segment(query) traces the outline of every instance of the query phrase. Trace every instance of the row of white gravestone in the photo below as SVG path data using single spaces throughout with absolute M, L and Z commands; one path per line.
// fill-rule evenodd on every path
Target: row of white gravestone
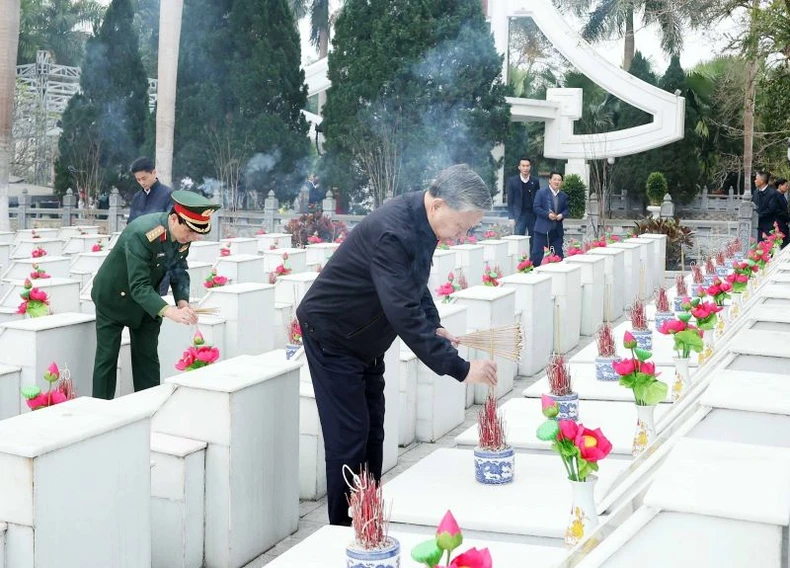
M 783 348 L 790 339 L 790 318 L 775 307 L 790 304 L 789 278 L 782 276 L 785 257 L 780 257 L 768 284 L 763 287 L 716 346 L 718 355 L 696 373 L 692 390 L 678 403 L 663 406 L 658 417 L 659 438 L 654 448 L 632 464 L 613 455 L 602 462 L 596 491 L 600 514 L 606 514 L 606 525 L 590 537 L 595 544 L 574 550 L 573 566 L 627 566 L 639 561 L 651 565 L 683 565 L 693 557 L 695 566 L 751 566 L 750 550 L 760 550 L 760 562 L 779 567 L 782 561 L 782 532 L 787 530 L 790 507 L 790 492 L 782 475 L 771 475 L 758 488 L 752 481 L 764 468 L 781 473 L 790 459 L 784 438 L 774 433 L 790 426 L 790 392 L 786 379 L 790 352 Z M 556 456 L 541 457 L 547 446 L 535 439 L 535 428 L 541 420 L 539 400 L 509 400 L 505 415 L 514 444 L 527 453 L 518 453 L 517 481 L 512 492 L 489 492 L 471 482 L 471 459 L 460 450 L 439 451 L 387 485 L 384 493 L 393 500 L 394 534 L 418 525 L 431 526 L 447 507 L 452 507 L 461 525 L 499 536 L 491 545 L 496 560 L 497 542 L 537 536 L 547 546 L 563 535 L 571 494 Z M 601 426 L 614 445 L 616 454 L 628 455 L 634 420 L 633 405 L 608 396 L 627 390 L 612 383 L 600 384 L 597 403 L 581 393 L 580 419 L 589 427 Z M 592 377 L 592 363 L 571 360 L 575 379 L 585 372 Z M 459 445 L 470 447 L 477 439 L 472 428 L 457 438 Z M 727 551 L 719 554 L 710 544 L 726 537 Z M 547 389 L 545 384 L 525 390 L 526 396 L 538 396 Z M 677 535 L 693 530 L 696 538 L 677 541 Z M 629 466 L 623 475 L 613 479 L 624 466 Z M 485 510 L 497 510 L 497 515 L 487 515 Z M 630 420 L 623 404 L 631 408 Z
M 512 296 L 515 297 L 516 293 L 508 293 L 502 294 L 501 291 L 496 290 L 492 289 L 487 289 L 483 288 L 482 291 L 484 301 L 486 300 L 486 296 L 491 296 L 490 300 L 496 300 L 502 298 L 508 298 Z M 476 301 L 481 299 L 475 297 L 474 289 L 466 292 L 471 295 L 469 300 Z M 492 305 L 488 310 L 492 314 L 497 312 L 497 308 Z M 508 309 L 500 310 L 500 311 L 506 313 L 510 310 L 510 313 L 515 313 L 515 308 Z M 221 291 L 228 293 L 233 292 L 232 287 L 226 287 L 226 289 Z M 396 416 L 399 414 L 396 412 L 390 412 L 390 416 Z M 65 324 L 61 321 L 60 324 L 52 327 L 61 327 Z M 253 292 L 256 290 L 251 289 L 243 291 L 249 292 Z M 42 318 L 40 323 L 43 323 L 48 318 Z M 461 329 L 470 329 L 465 324 Z M 529 278 L 529 276 L 524 277 L 515 277 L 518 278 Z M 89 372 L 84 375 L 89 377 Z M 396 384 L 395 381 L 390 381 L 394 384 Z M 493 322 L 493 319 L 489 319 L 489 321 Z M 545 300 L 543 304 L 547 303 Z M 219 290 L 215 292 L 221 292 Z M 459 297 L 459 303 L 461 300 Z M 42 373 L 38 373 L 39 375 Z M 397 403 L 396 406 L 397 409 Z M 397 426 L 396 429 L 397 432 Z

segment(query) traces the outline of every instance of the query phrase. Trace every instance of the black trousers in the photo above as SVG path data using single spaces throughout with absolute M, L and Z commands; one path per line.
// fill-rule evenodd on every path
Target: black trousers
M 345 464 L 357 474 L 364 465 L 377 481 L 381 479 L 383 454 L 385 401 L 384 394 L 384 367 L 383 355 L 370 362 L 364 362 L 347 352 L 321 345 L 312 334 L 310 324 L 301 321 L 304 348 L 312 380 L 319 417 L 323 433 L 326 464 L 328 514 L 330 524 L 350 526 L 351 520 L 348 514 L 348 486 L 343 474 Z
M 544 256 L 544 247 L 554 247 L 554 254 L 558 255 L 560 258 L 564 258 L 563 247 L 563 237 L 557 229 L 546 233 L 535 232 L 532 239 L 531 250 L 531 254 L 530 258 L 534 266 L 540 266 Z
M 97 342 L 93 376 L 93 397 L 109 400 L 114 398 L 116 389 L 118 356 L 121 342 L 121 336 L 124 325 L 104 315 L 97 305 L 96 314 L 96 322 Z M 144 317 L 137 328 L 129 328 L 133 382 L 135 392 L 149 388 L 160 384 L 160 365 L 158 355 L 158 338 L 162 320 Z

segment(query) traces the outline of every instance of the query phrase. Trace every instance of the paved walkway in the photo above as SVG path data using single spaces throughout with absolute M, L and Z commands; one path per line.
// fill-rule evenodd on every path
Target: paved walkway
M 279 555 L 300 542 L 322 526 L 328 524 L 326 498 L 315 501 L 300 501 L 300 518 L 297 532 L 280 542 L 274 547 L 248 564 L 243 568 L 259 568 L 266 565 Z M 437 449 L 455 447 L 455 437 L 477 422 L 477 414 L 482 405 L 475 405 L 466 410 L 466 415 L 463 424 L 454 429 L 434 443 L 416 442 L 404 448 L 399 448 L 399 455 L 398 464 L 383 476 L 384 483 L 395 477 Z M 521 397 L 524 389 L 530 386 L 544 375 L 542 371 L 530 377 L 524 377 L 520 376 L 515 379 L 513 390 L 501 399 L 500 403 L 515 397 Z M 567 355 L 568 360 L 594 339 L 590 337 L 582 337 L 579 346 Z M 622 319 L 612 324 L 620 323 Z M 453 380 L 448 377 L 443 380 Z

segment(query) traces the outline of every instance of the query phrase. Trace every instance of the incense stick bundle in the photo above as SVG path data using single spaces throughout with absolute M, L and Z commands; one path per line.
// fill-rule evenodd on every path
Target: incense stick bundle
M 219 307 L 199 307 L 194 310 L 197 314 L 202 315 L 215 315 L 219 313 L 220 309 Z
M 518 361 L 523 347 L 523 338 L 521 326 L 517 324 L 509 325 L 485 330 L 481 330 L 467 334 L 458 338 L 459 344 L 482 351 L 488 352 L 492 356 L 499 356 L 512 361 Z

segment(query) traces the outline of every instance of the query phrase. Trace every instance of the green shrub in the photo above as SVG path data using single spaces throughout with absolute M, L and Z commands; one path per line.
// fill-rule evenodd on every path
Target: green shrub
M 561 189 L 568 195 L 569 205 L 569 210 L 570 218 L 583 218 L 585 213 L 586 197 L 586 193 L 587 187 L 579 175 L 575 174 L 568 174 L 564 179 Z
M 651 205 L 657 206 L 662 204 L 664 196 L 668 191 L 668 185 L 665 176 L 660 172 L 653 172 L 647 177 L 646 188 L 646 193 Z

